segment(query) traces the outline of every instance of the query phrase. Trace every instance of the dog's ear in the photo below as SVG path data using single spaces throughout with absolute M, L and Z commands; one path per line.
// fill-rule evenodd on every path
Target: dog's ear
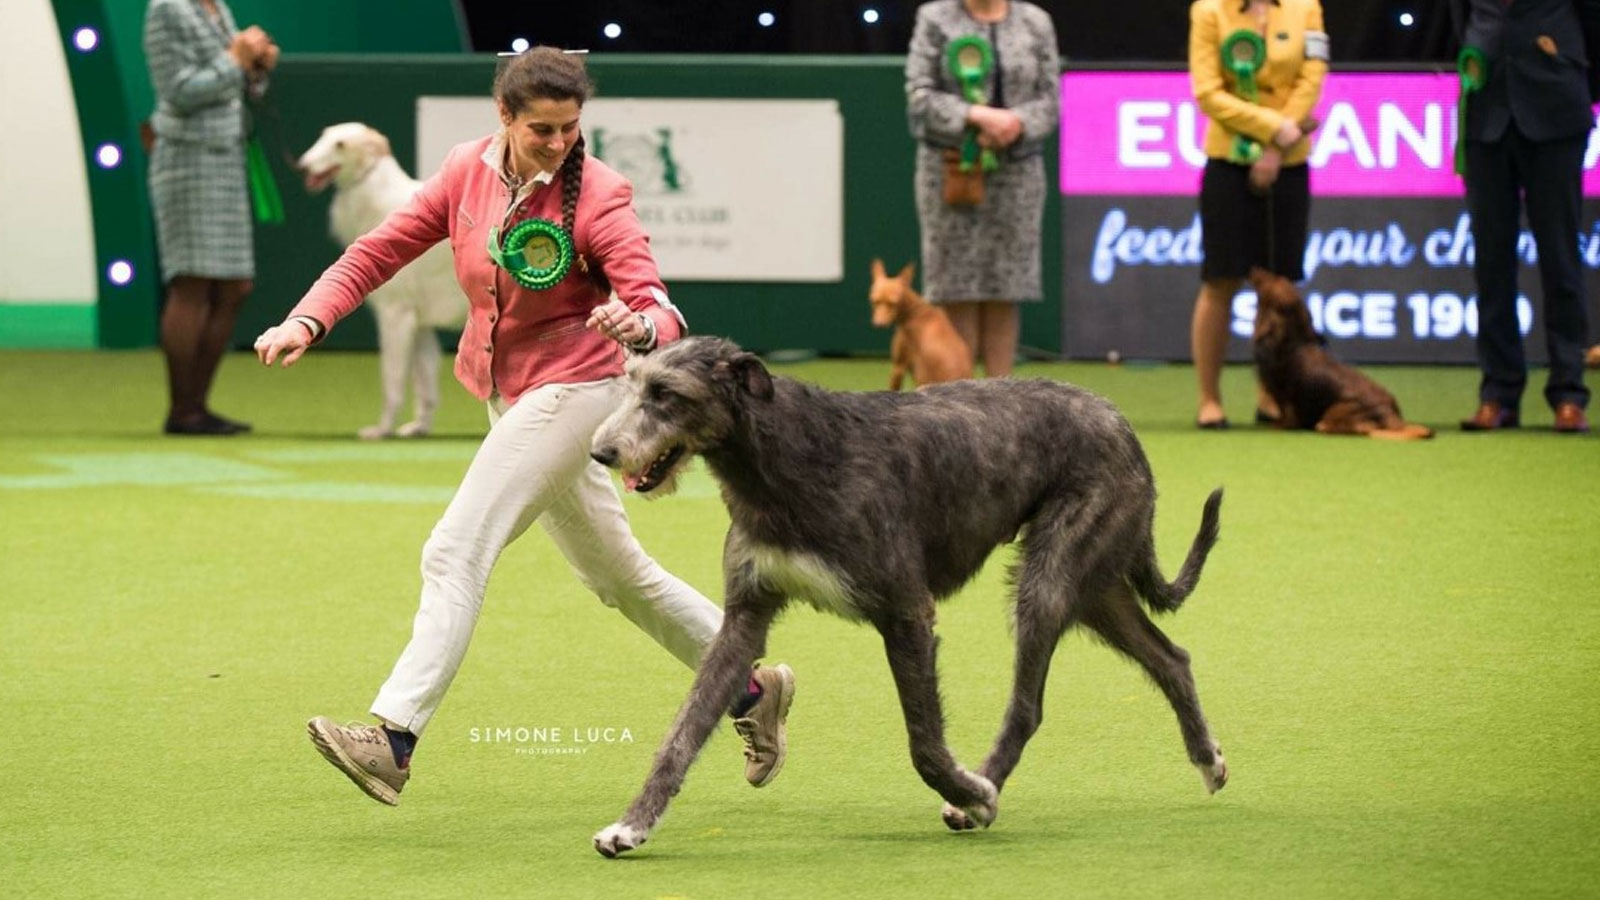
M 758 356 L 749 352 L 740 352 L 724 363 L 736 387 L 755 398 L 769 401 L 774 395 L 774 387 L 771 376 Z
M 883 261 L 879 258 L 874 258 L 871 263 L 871 274 L 874 280 L 880 280 L 886 278 L 886 273 Z
M 908 287 L 912 286 L 915 274 L 916 262 L 908 262 L 897 275 L 896 278 Z
M 375 129 L 367 128 L 363 135 L 365 143 L 374 159 L 392 155 L 391 145 L 387 137 Z

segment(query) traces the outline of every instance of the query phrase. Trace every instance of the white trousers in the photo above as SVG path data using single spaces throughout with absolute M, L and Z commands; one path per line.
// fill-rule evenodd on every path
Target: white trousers
M 490 400 L 491 427 L 454 497 L 423 548 L 421 600 L 411 639 L 370 709 L 373 714 L 421 735 L 462 663 L 480 612 L 489 576 L 501 552 L 537 519 L 587 587 L 692 669 L 722 623 L 722 610 L 647 556 L 631 531 L 617 491 L 607 470 L 589 458 L 593 433 L 621 399 L 621 378 L 589 383 L 549 385 L 530 392 L 508 407 L 497 398 Z

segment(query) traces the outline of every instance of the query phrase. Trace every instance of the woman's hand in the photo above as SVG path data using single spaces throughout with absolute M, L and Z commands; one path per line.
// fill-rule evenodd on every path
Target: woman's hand
M 259 59 L 270 45 L 270 40 L 262 29 L 253 25 L 237 32 L 230 43 L 228 51 L 239 68 L 247 71 L 256 66 Z
M 1282 152 L 1275 147 L 1264 147 L 1260 156 L 1251 166 L 1248 178 L 1250 188 L 1256 195 L 1264 195 L 1274 184 L 1279 174 L 1282 161 Z
M 1280 126 L 1274 136 L 1273 143 L 1278 147 L 1285 150 L 1301 140 L 1304 135 L 1299 123 L 1286 118 Z
M 995 108 L 982 105 L 975 105 L 969 108 L 967 118 L 968 122 L 979 129 L 978 141 L 981 146 L 992 149 L 1005 148 L 1016 142 L 1022 136 L 1023 128 L 1022 119 L 1010 110 Z
M 262 71 L 272 71 L 276 67 L 280 54 L 280 49 L 278 45 L 274 43 L 269 43 L 264 51 L 258 58 L 256 62 L 256 67 Z
M 644 344 L 654 336 L 654 329 L 643 314 L 635 312 L 619 299 L 612 298 L 592 311 L 586 325 L 627 346 L 634 347 Z
M 289 320 L 277 326 L 269 328 L 257 337 L 253 345 L 259 360 L 265 365 L 270 367 L 281 355 L 283 368 L 292 365 L 308 350 L 312 340 L 310 329 L 301 321 Z

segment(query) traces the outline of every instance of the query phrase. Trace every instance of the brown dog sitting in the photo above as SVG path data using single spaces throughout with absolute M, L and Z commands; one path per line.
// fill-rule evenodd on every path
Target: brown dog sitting
M 970 378 L 975 374 L 971 350 L 957 332 L 944 311 L 923 299 L 911 286 L 916 265 L 909 263 L 894 277 L 887 276 L 881 258 L 872 261 L 872 283 L 869 294 L 872 310 L 872 324 L 876 327 L 896 326 L 891 345 L 891 363 L 890 390 L 900 391 L 908 369 L 918 386 Z
M 1280 407 L 1279 427 L 1285 429 L 1312 429 L 1325 434 L 1349 434 L 1396 440 L 1413 440 L 1433 437 L 1432 429 L 1404 421 L 1394 395 L 1362 373 L 1337 361 L 1325 347 L 1325 339 L 1313 329 L 1310 311 L 1289 280 L 1256 267 L 1249 277 L 1259 297 L 1252 348 L 1260 382 Z

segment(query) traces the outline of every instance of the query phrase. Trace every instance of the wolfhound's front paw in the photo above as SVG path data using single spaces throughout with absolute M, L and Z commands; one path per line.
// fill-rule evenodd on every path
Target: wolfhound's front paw
M 1214 761 L 1208 764 L 1202 763 L 1196 763 L 1197 768 L 1209 793 L 1214 794 L 1226 785 L 1228 778 L 1228 769 L 1220 746 L 1213 746 Z
M 977 784 L 980 796 L 969 804 L 959 807 L 949 803 L 945 804 L 940 815 L 948 828 L 955 831 L 972 830 L 980 826 L 988 828 L 998 815 L 998 791 L 988 779 L 980 775 L 967 773 Z
M 394 433 L 396 437 L 403 438 L 415 438 L 427 436 L 431 430 L 431 426 L 429 424 L 417 421 L 412 421 L 399 426 Z
M 394 435 L 390 427 L 379 424 L 364 427 L 358 430 L 358 436 L 361 440 L 374 441 L 383 440 Z
M 593 836 L 594 848 L 602 855 L 608 858 L 615 858 L 625 852 L 635 849 L 645 843 L 648 832 L 618 822 L 608 826 Z

